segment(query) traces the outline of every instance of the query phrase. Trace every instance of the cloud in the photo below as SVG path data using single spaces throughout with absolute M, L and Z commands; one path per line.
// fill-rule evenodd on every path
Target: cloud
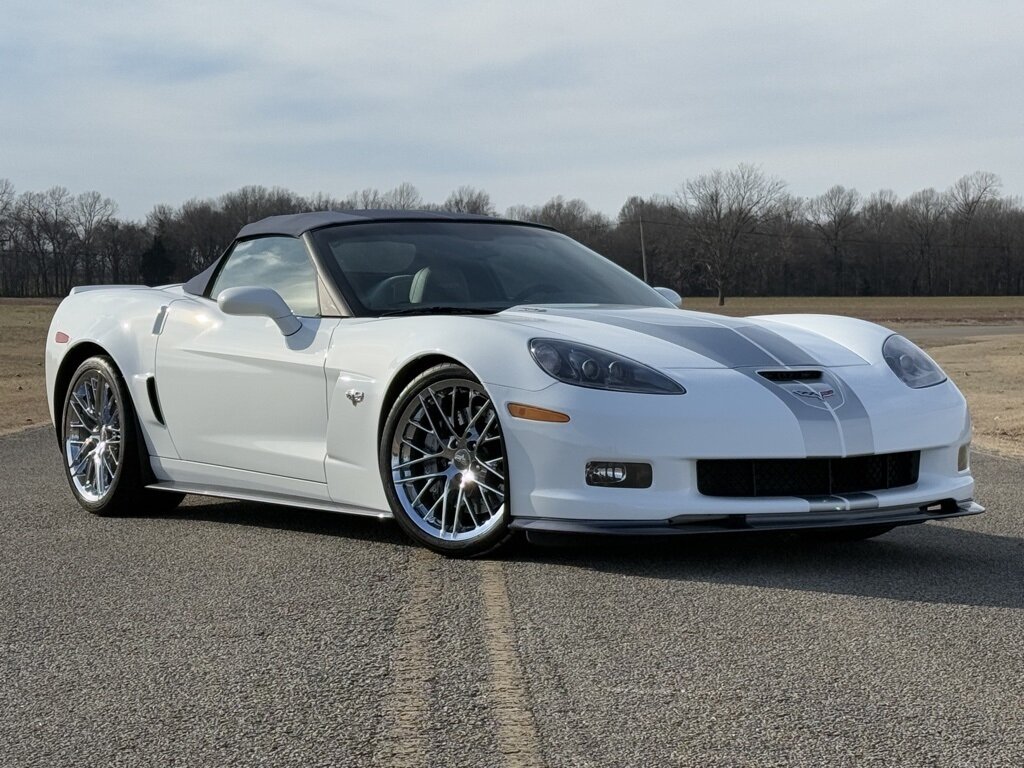
M 759 162 L 801 194 L 813 194 L 834 183 L 907 192 L 926 186 L 946 186 L 960 174 L 983 168 L 1002 174 L 1008 192 L 1024 193 L 1024 92 L 1019 77 L 1024 8 L 1019 2 L 956 3 L 678 2 L 612 3 L 497 2 L 468 6 L 464 3 L 202 2 L 158 3 L 142 0 L 130 4 L 14 2 L 0 32 L 0 173 L 27 190 L 61 183 L 77 190 L 97 188 L 119 201 L 125 214 L 141 217 L 154 204 L 217 194 L 247 183 L 281 184 L 302 192 L 335 191 L 413 181 L 428 199 L 442 199 L 452 187 L 468 182 L 488 189 L 499 205 L 541 201 L 555 194 L 578 196 L 613 214 L 628 194 L 670 193 L 688 176 L 743 161 Z

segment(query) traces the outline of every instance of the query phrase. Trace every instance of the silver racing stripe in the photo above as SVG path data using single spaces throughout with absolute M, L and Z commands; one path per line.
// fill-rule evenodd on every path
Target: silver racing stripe
M 872 428 L 869 416 L 865 407 L 850 385 L 833 369 L 827 369 L 823 374 L 834 381 L 842 390 L 844 397 L 842 406 L 833 411 L 837 418 L 841 427 L 847 455 L 865 455 L 875 453 L 875 447 Z
M 737 368 L 735 370 L 774 395 L 792 412 L 802 432 L 807 457 L 822 457 L 842 455 L 843 441 L 836 419 L 830 409 L 819 407 L 792 394 L 761 376 L 756 368 Z
M 548 309 L 547 313 L 604 323 L 660 339 L 701 355 L 746 376 L 774 395 L 793 413 L 802 432 L 807 456 L 861 455 L 874 453 L 874 440 L 870 420 L 864 405 L 844 379 L 832 369 L 828 369 L 809 352 L 775 331 L 741 320 L 723 317 L 713 320 L 702 320 L 700 324 L 663 324 L 630 319 L 617 314 L 588 315 L 587 311 Z M 834 400 L 821 396 L 815 401 L 796 396 L 791 390 L 759 375 L 759 369 L 785 367 L 811 367 L 822 371 L 822 379 L 842 393 Z
M 812 366 L 821 365 L 807 351 L 775 332 L 758 326 L 750 325 L 734 327 L 734 331 L 749 339 L 778 360 L 780 364 L 787 366 Z

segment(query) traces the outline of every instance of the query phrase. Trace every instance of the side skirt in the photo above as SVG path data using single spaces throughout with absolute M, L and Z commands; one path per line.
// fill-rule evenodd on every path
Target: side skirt
M 225 487 L 199 485 L 172 481 L 162 481 L 147 486 L 149 489 L 224 498 L 236 500 L 273 504 L 346 514 L 374 517 L 378 519 L 389 519 L 394 516 L 389 512 L 336 503 L 269 492 L 261 492 Z

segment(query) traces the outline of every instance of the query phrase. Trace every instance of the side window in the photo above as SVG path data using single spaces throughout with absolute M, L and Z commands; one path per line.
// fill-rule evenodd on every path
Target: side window
M 220 292 L 228 288 L 242 286 L 257 286 L 271 288 L 279 293 L 295 314 L 301 316 L 318 316 L 319 312 L 316 272 L 302 240 L 288 237 L 268 237 L 242 242 L 235 246 L 216 278 L 210 293 L 211 298 L 216 299 Z

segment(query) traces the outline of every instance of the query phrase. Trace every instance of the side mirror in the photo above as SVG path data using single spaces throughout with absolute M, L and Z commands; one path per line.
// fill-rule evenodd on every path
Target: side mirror
M 666 287 L 655 287 L 654 290 L 672 303 L 678 308 L 682 308 L 683 298 L 675 291 Z
M 275 291 L 267 287 L 239 286 L 221 291 L 217 299 L 218 306 L 224 314 L 243 316 L 262 316 L 270 318 L 277 324 L 283 335 L 290 336 L 297 332 L 302 326 L 282 297 Z

